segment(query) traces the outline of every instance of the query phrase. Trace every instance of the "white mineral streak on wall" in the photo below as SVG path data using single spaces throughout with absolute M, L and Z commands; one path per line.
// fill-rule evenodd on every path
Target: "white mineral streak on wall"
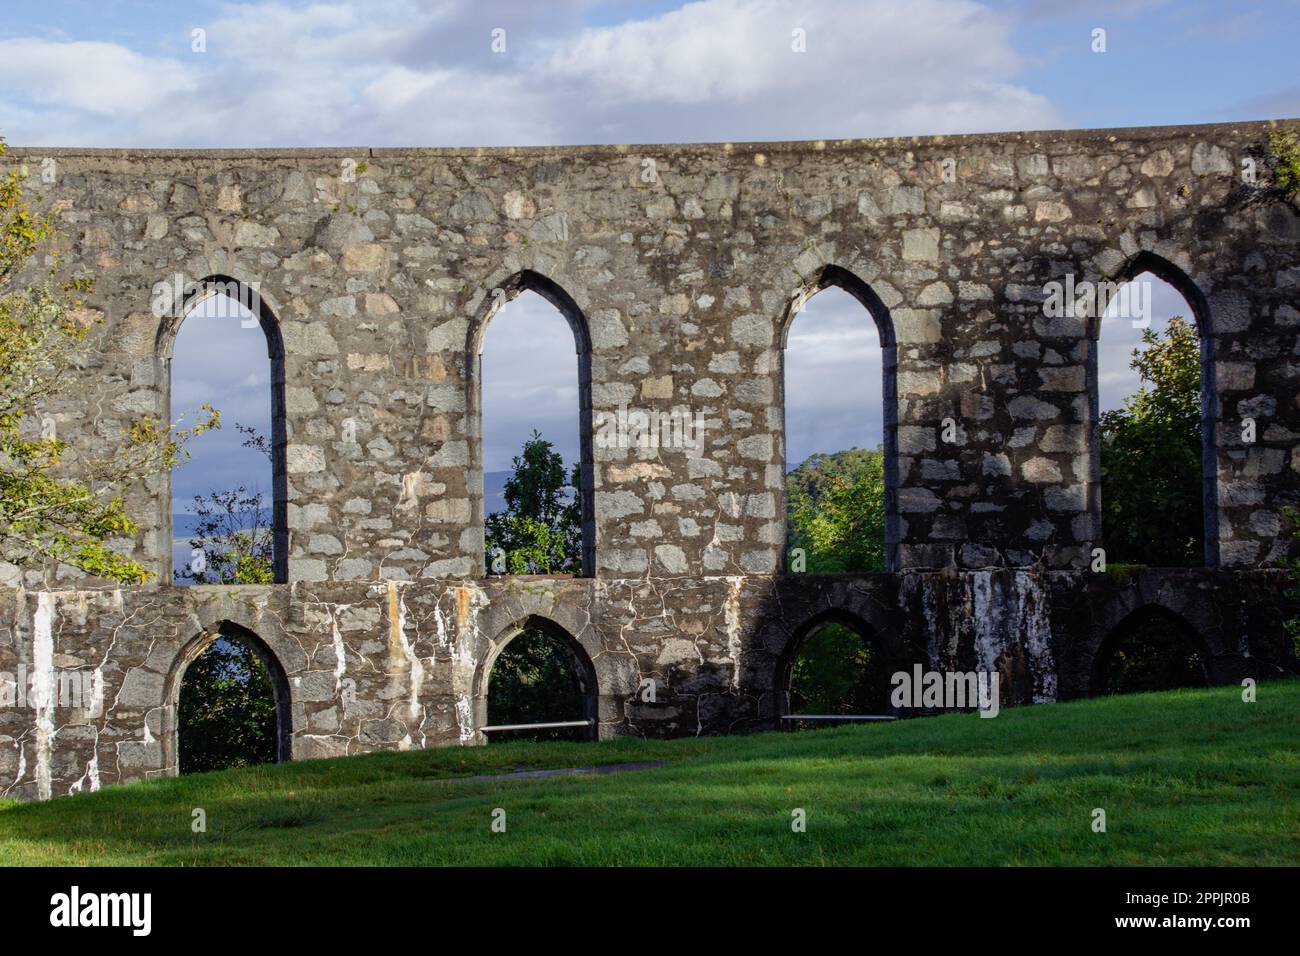
M 455 706 L 459 740 L 462 745 L 472 742 L 474 736 L 472 703 L 468 695 L 462 695 L 457 698 Z
M 991 672 L 997 669 L 997 660 L 1009 650 L 1018 647 L 1026 653 L 1026 664 L 1033 683 L 1033 703 L 1056 701 L 1056 671 L 1052 653 L 1049 614 L 1049 599 L 1041 576 L 1030 571 L 1002 572 L 980 571 L 970 573 L 973 636 L 978 669 Z M 1014 591 L 1014 595 L 1006 594 L 1007 587 Z
M 18 751 L 18 766 L 11 786 L 17 786 L 23 779 L 27 768 L 26 751 L 25 745 L 20 741 L 14 741 Z
M 435 603 L 434 610 L 434 615 L 436 638 L 440 647 L 449 648 L 448 637 L 446 630 L 446 622 L 442 612 L 440 603 Z M 454 653 L 454 645 L 451 645 L 451 649 Z
M 338 614 L 349 609 L 350 605 L 339 605 L 329 607 L 331 620 L 333 649 L 336 656 L 336 663 L 334 673 L 336 681 L 336 694 L 341 692 L 342 682 L 346 672 L 346 660 L 345 647 L 338 621 Z
M 98 739 L 96 743 L 92 758 L 88 763 L 86 773 L 69 787 L 69 794 L 82 792 L 83 788 L 87 787 L 92 793 L 100 788 L 98 753 Z
M 733 663 L 733 670 L 731 684 L 734 689 L 738 689 L 740 683 L 742 646 L 740 612 L 740 600 L 741 588 L 745 580 L 743 576 L 728 576 L 727 580 L 730 588 L 725 605 L 725 623 L 729 655 Z
M 402 653 L 408 664 L 409 681 L 410 689 L 409 693 L 408 712 L 411 720 L 418 720 L 421 712 L 420 693 L 424 678 L 424 668 L 405 632 L 406 620 L 406 608 L 401 589 L 395 580 L 388 581 L 390 612 L 395 608 L 395 614 L 390 618 L 393 622 L 391 626 L 395 628 L 395 636 L 400 645 Z
M 1034 684 L 1033 703 L 1055 702 L 1057 698 L 1057 673 L 1051 646 L 1051 636 L 1048 594 L 1042 576 L 1029 572 L 1017 572 L 1018 613 L 1022 622 L 1021 639 L 1029 657 Z
M 993 572 L 988 570 L 973 571 L 967 576 L 969 600 L 972 606 L 971 622 L 977 670 L 991 673 L 997 669 L 997 662 L 1006 645 L 1005 622 L 1002 615 L 1004 600 L 1000 594 L 994 595 Z
M 459 743 L 464 744 L 473 743 L 476 734 L 473 703 L 477 662 L 474 651 L 479 641 L 479 613 L 490 602 L 477 585 L 460 585 L 452 591 L 456 604 L 455 637 L 451 647 L 452 667 L 452 690 L 455 697 L 455 713 Z
M 32 654 L 33 668 L 31 704 L 35 712 L 36 774 L 38 797 L 44 801 L 52 796 L 51 770 L 52 747 L 55 734 L 54 721 L 54 652 L 52 626 L 54 610 L 54 594 L 40 591 L 33 623 L 33 645 Z

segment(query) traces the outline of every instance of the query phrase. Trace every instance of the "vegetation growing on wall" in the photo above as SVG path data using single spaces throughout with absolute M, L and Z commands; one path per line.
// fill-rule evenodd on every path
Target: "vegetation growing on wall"
M 1300 192 L 1300 138 L 1294 130 L 1274 130 L 1269 132 L 1267 139 L 1267 152 L 1272 170 L 1273 188 L 1281 196 L 1288 199 Z

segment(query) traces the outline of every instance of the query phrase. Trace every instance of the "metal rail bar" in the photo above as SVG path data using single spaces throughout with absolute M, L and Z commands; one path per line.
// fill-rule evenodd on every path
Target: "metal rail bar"
M 872 721 L 895 721 L 897 717 L 890 715 L 827 715 L 805 714 L 794 714 L 790 715 L 782 715 L 780 719 L 785 720 L 830 720 L 871 722 Z
M 587 727 L 593 725 L 596 721 L 590 719 L 586 720 L 555 722 L 486 726 L 479 729 L 484 732 L 507 731 L 535 729 L 544 729 L 574 727 Z

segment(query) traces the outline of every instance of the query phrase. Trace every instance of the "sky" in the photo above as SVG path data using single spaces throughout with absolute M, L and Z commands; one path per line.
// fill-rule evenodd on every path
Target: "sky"
M 470 146 L 778 140 L 1196 123 L 1300 116 L 1300 0 L 1224 2 L 1220 0 L 708 0 L 688 3 L 597 0 L 365 0 L 256 2 L 112 0 L 7 0 L 0 23 L 0 135 L 14 145 L 147 147 L 312 146 Z M 815 452 L 879 442 L 879 343 L 863 309 L 829 289 L 814 298 L 792 331 L 787 384 L 790 467 Z M 485 470 L 503 470 L 535 425 L 571 460 L 577 455 L 576 362 L 564 322 L 543 300 L 525 294 L 495 317 L 485 348 Z M 239 450 L 233 421 L 253 418 L 268 392 L 260 332 L 186 322 L 173 368 L 190 376 L 172 405 L 178 412 L 204 395 L 224 410 L 227 425 L 212 457 L 176 483 L 180 505 L 207 482 L 233 482 L 252 459 Z M 1140 333 L 1123 319 L 1104 324 L 1101 346 L 1101 407 L 1113 407 L 1137 385 L 1127 359 Z M 1153 324 L 1187 310 L 1173 291 L 1156 282 Z M 548 338 L 524 342 L 509 329 L 539 328 L 548 321 Z M 187 342 L 195 343 L 194 365 L 181 352 Z

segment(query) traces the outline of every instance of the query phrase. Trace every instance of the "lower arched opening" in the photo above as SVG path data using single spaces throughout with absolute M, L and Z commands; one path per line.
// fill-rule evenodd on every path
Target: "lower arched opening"
M 788 729 L 803 729 L 831 724 L 893 719 L 894 715 L 890 702 L 889 664 L 871 627 L 850 614 L 833 612 L 814 619 L 800 630 L 778 668 L 777 681 L 781 725 Z
M 1134 610 L 1106 637 L 1094 660 L 1091 692 L 1095 696 L 1167 690 L 1189 687 L 1204 687 L 1209 683 L 1208 658 L 1203 641 L 1187 621 L 1174 612 L 1152 605 Z
M 218 630 L 201 638 L 188 654 L 175 691 L 175 741 L 176 765 L 180 774 L 212 771 L 288 760 L 290 756 L 290 719 L 288 681 L 272 650 L 251 632 L 232 624 L 223 624 Z
M 530 618 L 492 660 L 487 679 L 487 724 L 483 729 L 488 741 L 596 740 L 597 684 L 593 665 L 583 647 L 560 626 L 540 618 Z

